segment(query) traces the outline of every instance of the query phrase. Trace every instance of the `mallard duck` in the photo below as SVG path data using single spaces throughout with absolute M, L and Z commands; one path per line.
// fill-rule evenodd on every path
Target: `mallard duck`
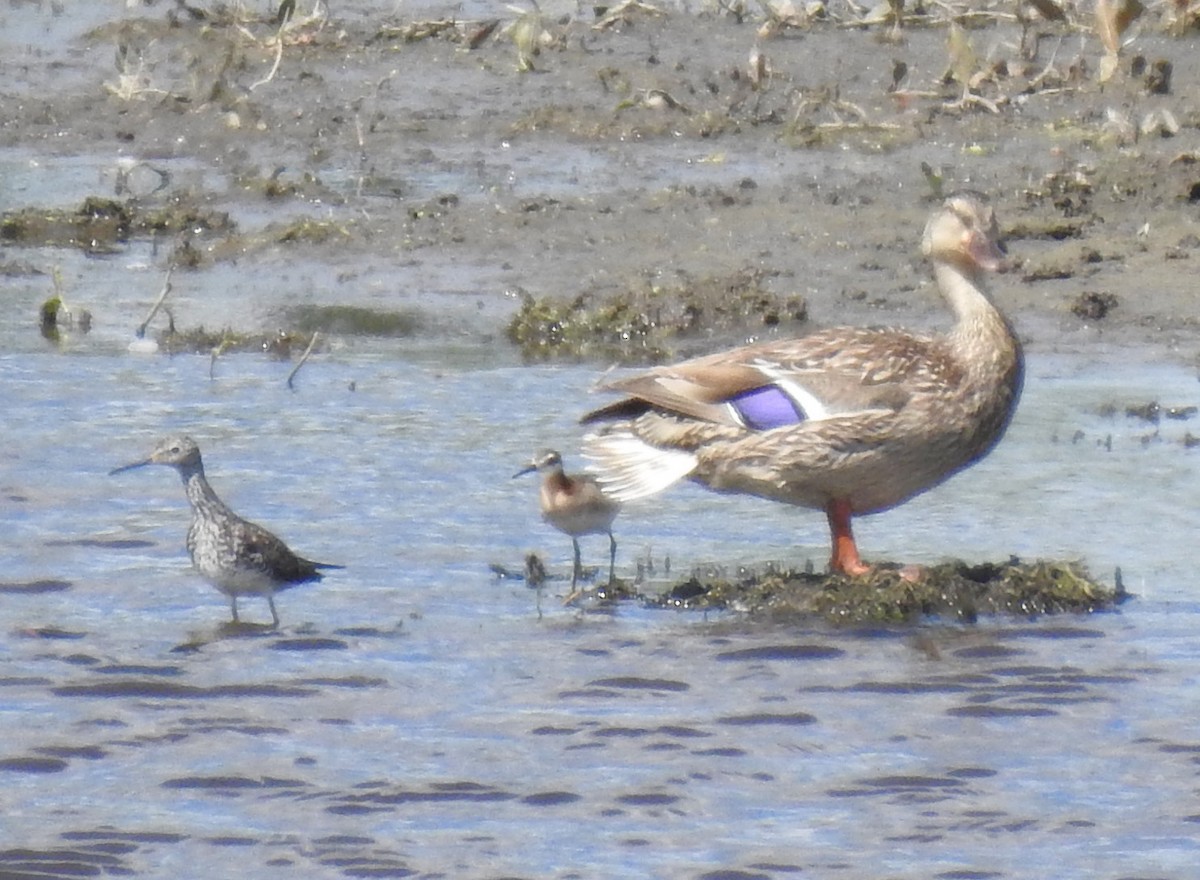
M 163 438 L 158 442 L 148 458 L 113 469 L 111 475 L 152 464 L 172 466 L 180 475 L 193 513 L 186 544 L 194 566 L 205 579 L 229 598 L 234 624 L 239 622 L 237 600 L 240 595 L 261 595 L 267 598 L 272 616 L 272 627 L 278 627 L 280 621 L 273 598 L 275 593 L 302 583 L 321 580 L 321 569 L 338 569 L 343 566 L 312 561 L 298 556 L 279 538 L 267 530 L 238 516 L 219 498 L 206 479 L 199 447 L 189 436 Z
M 1010 325 L 985 294 L 984 277 L 1003 263 L 996 220 L 984 196 L 963 191 L 947 197 L 928 220 L 921 249 L 933 264 L 937 286 L 957 320 L 948 332 L 929 336 L 896 329 L 832 328 L 802 338 L 759 343 L 655 369 L 605 384 L 601 389 L 623 393 L 623 399 L 587 414 L 581 421 L 598 427 L 584 438 L 584 450 L 606 494 L 622 502 L 651 495 L 686 477 L 716 491 L 743 493 L 826 511 L 832 538 L 831 571 L 852 575 L 867 573 L 852 534 L 851 517 L 887 510 L 933 487 L 987 454 L 1001 438 L 1013 413 L 1023 384 L 1023 355 Z
M 560 453 L 549 448 L 538 452 L 526 467 L 514 474 L 514 478 L 536 471 L 542 475 L 539 500 L 543 520 L 573 539 L 574 561 L 570 593 L 563 603 L 568 604 L 578 597 L 577 582 L 582 573 L 579 537 L 594 534 L 607 534 L 610 540 L 610 562 L 609 583 L 614 582 L 616 543 L 612 529 L 613 523 L 620 510 L 620 504 L 605 494 L 595 478 L 589 475 L 569 475 L 565 473 Z

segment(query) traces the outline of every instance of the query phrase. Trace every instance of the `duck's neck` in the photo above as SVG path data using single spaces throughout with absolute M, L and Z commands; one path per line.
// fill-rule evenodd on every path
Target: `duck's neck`
M 937 264 L 935 272 L 939 288 L 958 320 L 946 337 L 961 364 L 967 371 L 968 383 L 986 391 L 983 399 L 997 403 L 1003 412 L 1010 413 L 1023 383 L 1023 357 L 1020 345 L 1009 323 L 984 292 L 982 272 L 970 272 L 952 264 Z M 1006 388 L 1003 394 L 989 392 Z
M 982 271 L 969 272 L 954 263 L 940 262 L 935 265 L 935 277 L 939 290 L 958 319 L 959 324 L 978 318 L 998 314 L 984 291 Z
M 956 317 L 956 325 L 948 335 L 954 344 L 976 347 L 981 343 L 993 345 L 1006 345 L 1015 344 L 1011 329 L 1003 316 L 992 303 L 984 289 L 984 274 L 980 271 L 969 271 L 953 263 L 938 263 L 935 267 L 935 277 L 940 291 Z

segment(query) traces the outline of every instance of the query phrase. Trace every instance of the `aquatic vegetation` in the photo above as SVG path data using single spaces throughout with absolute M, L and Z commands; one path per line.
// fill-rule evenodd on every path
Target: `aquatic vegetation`
M 42 336 L 49 341 L 57 343 L 63 341 L 63 330 L 75 329 L 84 334 L 90 332 L 92 320 L 91 312 L 83 308 L 72 308 L 67 302 L 65 296 L 65 287 L 60 269 L 56 268 L 51 272 L 54 289 L 54 294 L 44 302 L 39 310 L 39 325 Z
M 320 244 L 339 239 L 348 239 L 351 234 L 348 225 L 331 221 L 308 218 L 301 218 L 274 232 L 274 239 L 280 243 L 299 243 Z
M 420 331 L 421 323 L 418 313 L 411 311 L 398 311 L 346 305 L 303 305 L 290 309 L 288 313 L 289 321 L 300 333 L 305 334 L 320 331 L 350 336 L 409 337 Z
M 158 335 L 157 340 L 160 350 L 168 354 L 197 353 L 212 353 L 214 358 L 229 352 L 243 353 L 247 352 L 266 353 L 281 359 L 289 359 L 294 347 L 307 345 L 307 335 L 294 332 L 281 330 L 273 333 L 245 332 L 226 327 L 220 330 L 210 330 L 200 326 L 184 330 L 177 330 L 172 322 L 168 329 Z
M 798 324 L 807 321 L 807 303 L 801 294 L 779 294 L 766 287 L 767 274 L 759 269 L 745 269 L 730 276 L 682 279 L 678 285 L 647 285 L 610 293 L 595 291 L 582 293 L 570 300 L 542 299 L 525 294 L 520 308 L 508 326 L 508 337 L 529 361 L 593 358 L 645 363 L 659 361 L 671 356 L 678 343 L 702 331 L 754 327 L 759 331 L 785 324 Z
M 542 42 L 549 36 L 544 28 L 540 8 L 535 4 L 528 9 L 524 10 L 509 6 L 518 15 L 501 31 L 511 39 L 517 51 L 517 71 L 522 72 L 530 72 L 535 70 L 533 58 L 540 52 Z
M 969 564 L 958 560 L 922 569 L 916 574 L 894 567 L 880 566 L 860 577 L 818 574 L 766 566 L 762 572 L 744 571 L 731 578 L 721 572 L 697 572 L 650 601 L 655 606 L 677 608 L 727 608 L 758 616 L 783 617 L 816 617 L 840 624 L 903 622 L 933 616 L 969 622 L 989 613 L 1031 616 L 1070 612 L 1085 613 L 1111 608 L 1128 598 L 1118 578 L 1114 588 L 1098 583 L 1080 563 L 1052 561 L 1022 562 L 1014 559 L 1004 563 Z
M 1119 299 L 1115 294 L 1108 292 L 1086 291 L 1079 294 L 1071 304 L 1070 309 L 1073 314 L 1085 320 L 1096 321 L 1104 319 L 1112 309 L 1119 305 Z
M 340 204 L 344 199 L 336 191 L 324 184 L 316 174 L 306 171 L 296 175 L 288 175 L 286 167 L 280 166 L 273 170 L 270 175 L 240 174 L 236 176 L 236 182 L 244 191 L 262 194 L 265 199 L 272 200 L 304 199 L 313 202 L 319 201 L 324 204 Z
M 92 196 L 85 199 L 77 210 L 27 208 L 0 215 L 0 240 L 27 246 L 76 246 L 91 252 L 106 252 L 134 237 L 165 233 L 186 232 L 190 235 L 231 232 L 235 225 L 226 212 L 210 211 L 178 201 L 156 206 L 141 205 L 136 200 L 122 201 Z

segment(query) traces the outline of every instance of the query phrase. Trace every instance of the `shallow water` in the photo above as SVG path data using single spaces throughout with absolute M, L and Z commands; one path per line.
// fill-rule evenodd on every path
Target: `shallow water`
M 332 351 L 304 367 L 292 392 L 283 384 L 291 365 L 251 356 L 224 359 L 210 381 L 208 358 L 41 354 L 0 357 L 7 444 L 1 456 L 4 646 L 0 664 L 5 869 L 65 874 L 81 866 L 151 876 L 276 869 L 310 876 L 1033 877 L 1053 858 L 1057 877 L 1190 876 L 1197 856 L 1195 687 L 1197 607 L 1186 537 L 1198 528 L 1192 508 L 1173 503 L 1195 467 L 1184 421 L 1153 425 L 1124 415 L 1126 403 L 1194 401 L 1195 377 L 1175 366 L 1131 365 L 1116 379 L 1094 360 L 1034 357 L 1025 398 L 1009 437 L 987 461 L 905 508 L 861 521 L 863 551 L 875 558 L 1079 556 L 1107 579 L 1117 564 L 1136 599 L 1109 615 L 864 631 L 753 625 L 730 615 L 662 612 L 625 604 L 607 612 L 561 609 L 570 542 L 537 521 L 534 481 L 509 479 L 537 445 L 558 444 L 575 465 L 576 428 L 595 370 L 510 367 L 479 351 L 457 361 Z M 198 437 L 213 484 L 235 508 L 278 531 L 297 549 L 348 568 L 277 597 L 284 628 L 266 635 L 225 633 L 226 601 L 191 572 L 182 546 L 188 513 L 176 475 L 163 467 L 107 476 L 169 430 Z M 820 560 L 825 552 L 821 515 L 682 487 L 619 519 L 620 576 L 631 577 L 639 557 L 679 572 L 694 564 Z M 491 574 L 490 562 L 518 569 L 527 550 L 543 553 L 554 575 L 539 620 L 532 590 Z M 263 604 L 243 599 L 244 619 L 267 620 Z M 587 562 L 602 561 L 601 539 L 584 541 Z

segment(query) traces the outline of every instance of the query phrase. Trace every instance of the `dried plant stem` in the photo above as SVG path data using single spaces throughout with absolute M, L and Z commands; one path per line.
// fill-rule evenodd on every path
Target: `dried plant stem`
M 136 331 L 136 335 L 139 339 L 144 338 L 147 327 L 162 305 L 172 288 L 171 283 L 171 277 L 175 267 L 173 262 L 167 269 L 162 288 L 158 297 L 145 319 L 139 326 Z
M 266 77 L 250 85 L 248 90 L 253 91 L 258 87 L 271 82 L 276 75 L 282 60 L 283 50 L 283 32 L 286 24 L 281 24 L 275 40 L 276 44 L 276 55 L 274 63 L 270 71 Z
M 287 383 L 288 388 L 294 390 L 293 380 L 301 368 L 309 358 L 314 348 L 319 336 L 319 331 L 314 331 L 309 343 L 299 361 L 288 376 Z
M 215 366 L 218 359 L 230 346 L 233 342 L 227 337 L 222 340 L 220 344 L 212 349 L 210 361 L 210 381 L 215 379 Z

